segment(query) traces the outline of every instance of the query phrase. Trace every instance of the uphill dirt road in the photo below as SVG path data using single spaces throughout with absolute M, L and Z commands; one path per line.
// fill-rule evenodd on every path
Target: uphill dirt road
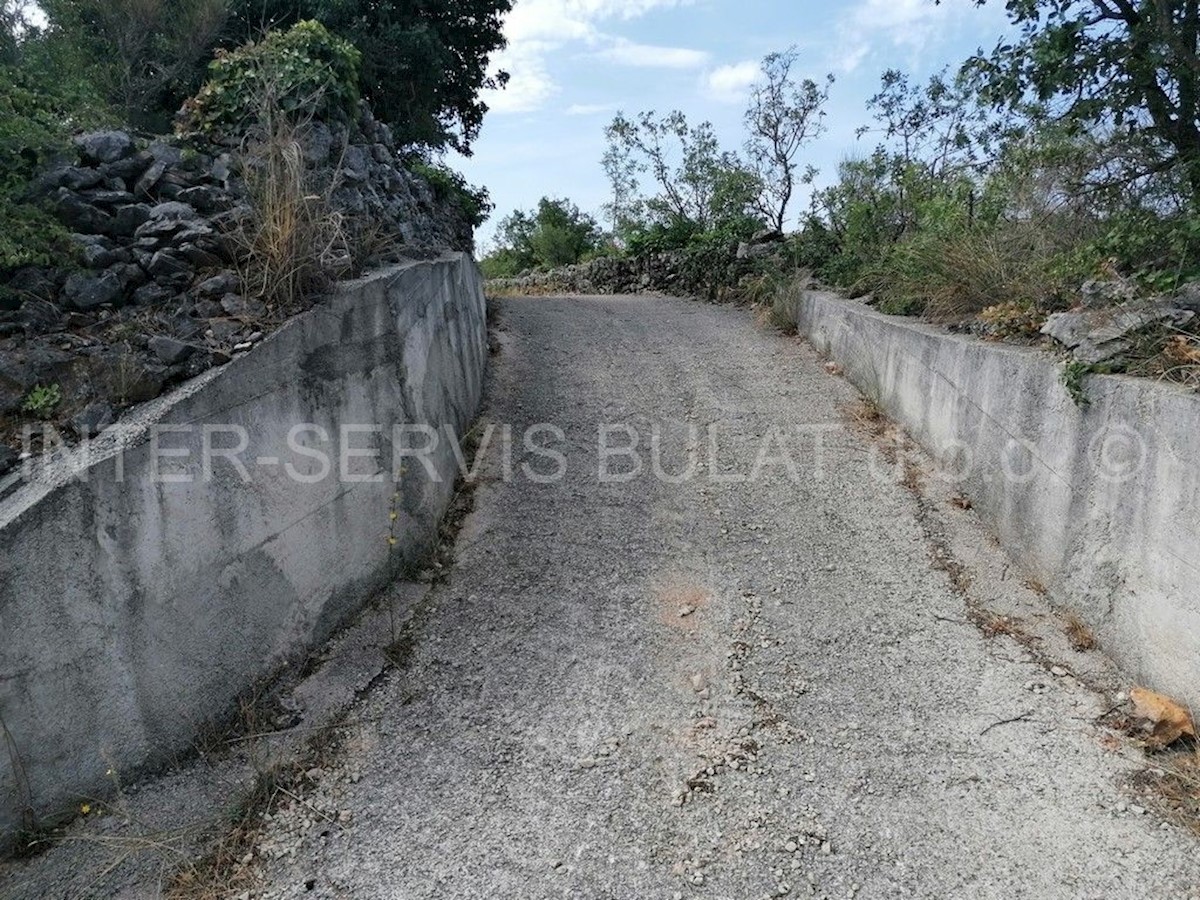
M 1078 654 L 1054 639 L 1062 624 L 995 547 L 977 521 L 922 475 L 920 459 L 894 472 L 879 445 L 884 427 L 854 420 L 856 394 L 802 343 L 758 328 L 744 311 L 655 297 L 499 300 L 501 350 L 493 370 L 486 420 L 514 429 L 513 478 L 506 478 L 498 434 L 448 576 L 431 594 L 407 658 L 356 710 L 358 725 L 306 801 L 275 817 L 257 851 L 262 896 L 351 898 L 645 898 L 876 897 L 1185 898 L 1200 893 L 1200 857 L 1190 833 L 1141 808 L 1125 784 L 1133 763 L 1095 721 L 1109 708 L 1120 678 L 1097 653 Z M 975 627 L 990 619 L 1046 632 L 1022 642 Z M 535 432 L 532 445 L 562 452 L 559 461 L 522 446 L 524 430 L 542 422 L 562 430 Z M 640 439 L 637 460 L 613 451 Z M 665 478 L 653 471 L 657 442 Z

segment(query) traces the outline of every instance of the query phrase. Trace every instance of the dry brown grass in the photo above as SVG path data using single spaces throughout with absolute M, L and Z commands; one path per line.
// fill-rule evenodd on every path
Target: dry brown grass
M 302 144 L 308 124 L 282 111 L 273 88 L 267 85 L 260 100 L 260 123 L 244 138 L 239 161 L 251 203 L 251 213 L 232 233 L 245 295 L 261 300 L 273 314 L 288 315 L 302 308 L 353 269 L 352 238 L 345 217 L 335 210 L 331 197 L 339 182 L 339 173 L 323 178 L 305 166 Z
M 1019 618 L 997 614 L 989 610 L 978 609 L 976 614 L 978 626 L 985 637 L 990 639 L 1002 636 L 1007 636 L 1023 642 L 1029 638 L 1029 634 L 1023 622 Z
M 881 437 L 886 433 L 888 426 L 888 420 L 881 408 L 875 401 L 863 395 L 857 401 L 843 408 L 843 413 L 850 423 L 857 426 L 873 437 Z
M 1068 611 L 1063 613 L 1064 631 L 1072 648 L 1077 651 L 1082 652 L 1094 649 L 1097 643 L 1094 634 L 1077 614 Z
M 1200 392 L 1200 335 L 1174 328 L 1156 330 L 1139 335 L 1129 353 L 1130 361 L 1127 371 L 1131 374 L 1173 382 Z
M 954 232 L 919 234 L 895 247 L 864 279 L 863 287 L 874 292 L 883 311 L 921 314 L 934 322 L 964 321 L 988 309 L 1028 298 L 1031 311 L 1035 300 L 1061 300 L 1079 287 L 1057 265 L 1060 253 L 1078 239 L 1055 217 L 1049 216 L 1033 220 L 1008 222 L 987 231 L 965 227 Z

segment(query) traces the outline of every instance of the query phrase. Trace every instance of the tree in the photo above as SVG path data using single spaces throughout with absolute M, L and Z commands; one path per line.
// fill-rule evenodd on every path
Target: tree
M 516 210 L 499 223 L 496 246 L 482 263 L 489 277 L 508 277 L 538 267 L 549 269 L 577 263 L 600 245 L 602 237 L 597 221 L 568 200 L 543 197 L 534 211 Z
M 229 15 L 226 0 L 41 0 L 51 27 L 43 38 L 51 45 L 51 54 L 73 68 L 83 68 L 109 103 L 123 112 L 131 124 L 152 130 L 165 131 L 175 110 L 202 82 L 205 65 Z
M 797 159 L 799 151 L 824 132 L 825 106 L 834 77 L 829 74 L 821 86 L 809 78 L 796 82 L 791 73 L 800 55 L 795 47 L 785 52 L 769 54 L 762 62 L 762 79 L 754 86 L 744 120 L 750 136 L 745 148 L 750 166 L 758 177 L 761 189 L 755 204 L 758 211 L 776 231 L 784 231 L 787 213 L 797 185 L 811 183 L 817 171 L 810 166 L 801 171 Z
M 653 222 L 663 226 L 689 225 L 700 231 L 711 229 L 725 217 L 745 214 L 759 187 L 757 179 L 735 155 L 721 150 L 711 122 L 690 127 L 683 112 L 675 111 L 659 119 L 653 112 L 643 112 L 633 121 L 619 113 L 605 131 L 609 144 L 604 163 L 614 190 L 614 201 L 610 206 L 615 220 L 633 210 L 644 210 Z M 648 200 L 635 199 L 640 175 L 650 176 L 660 192 Z
M 431 148 L 451 147 L 467 155 L 478 133 L 488 106 L 478 97 L 482 89 L 503 87 L 509 78 L 505 72 L 491 74 L 488 60 L 506 44 L 502 31 L 503 16 L 512 8 L 512 0 L 233 0 L 235 28 L 229 39 L 234 44 L 257 36 L 263 29 L 285 27 L 306 19 L 318 20 L 332 32 L 351 41 L 362 53 L 361 90 L 379 118 L 389 123 L 400 143 Z
M 968 64 L 997 103 L 1014 105 L 1030 99 L 1049 105 L 1053 114 L 1063 121 L 1145 139 L 1146 154 L 1141 174 L 1179 171 L 1190 188 L 1193 203 L 1200 203 L 1200 4 L 1194 0 L 1006 0 L 1009 20 L 1020 30 L 1015 41 L 1002 41 L 989 56 L 976 58 Z M 987 0 L 973 0 L 979 6 Z

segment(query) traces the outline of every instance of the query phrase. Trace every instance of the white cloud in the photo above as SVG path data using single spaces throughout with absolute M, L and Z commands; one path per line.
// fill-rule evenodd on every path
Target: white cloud
M 541 42 L 528 42 L 507 48 L 493 61 L 496 68 L 510 73 L 510 79 L 505 89 L 485 92 L 485 101 L 494 113 L 520 113 L 534 111 L 542 106 L 559 91 L 549 74 L 545 64 L 546 46 Z
M 860 66 L 881 42 L 910 51 L 915 58 L 920 58 L 927 50 L 961 27 L 969 19 L 973 19 L 977 28 L 980 17 L 995 20 L 998 31 L 1004 26 L 1004 4 L 988 4 L 982 9 L 963 3 L 935 3 L 930 0 L 861 0 L 842 16 L 839 30 L 841 47 L 836 51 L 837 65 L 843 72 L 852 72 Z
M 706 63 L 707 56 L 688 49 L 650 47 L 607 35 L 600 27 L 605 21 L 623 21 L 636 18 L 654 10 L 685 5 L 691 0 L 520 0 L 506 19 L 504 30 L 510 46 L 493 60 L 493 69 L 510 72 L 511 79 L 506 90 L 485 92 L 485 100 L 496 113 L 528 112 L 540 108 L 559 91 L 549 71 L 548 56 L 568 43 L 582 43 L 597 50 L 598 54 L 612 62 L 625 65 L 682 68 L 700 67 Z
M 606 103 L 604 104 L 573 104 L 567 107 L 563 114 L 570 116 L 593 116 L 615 111 L 618 108 L 616 104 Z
M 739 103 L 745 99 L 751 87 L 760 75 L 760 62 L 752 60 L 721 66 L 704 75 L 703 85 L 709 97 L 719 102 L 728 103 Z
M 685 48 L 666 47 L 636 43 L 625 39 L 618 38 L 608 47 L 599 52 L 599 56 L 613 63 L 637 67 L 680 69 L 690 69 L 702 67 L 708 63 L 710 57 L 707 52 Z

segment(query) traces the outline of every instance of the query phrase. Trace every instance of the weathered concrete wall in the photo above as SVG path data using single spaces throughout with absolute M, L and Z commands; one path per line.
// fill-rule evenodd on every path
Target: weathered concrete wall
M 436 479 L 419 459 L 408 459 L 397 484 L 390 475 L 403 456 L 392 444 L 397 423 L 453 426 L 462 435 L 478 410 L 487 355 L 484 297 L 477 269 L 468 255 L 452 255 L 435 261 L 406 264 L 343 286 L 333 299 L 294 320 L 249 353 L 138 410 L 138 419 L 106 432 L 83 454 L 58 460 L 0 503 L 0 808 L 0 837 L 11 836 L 24 817 L 54 815 L 85 797 L 103 794 L 109 767 L 124 774 L 187 748 L 201 725 L 230 711 L 234 699 L 259 679 L 323 640 L 389 578 L 394 566 L 417 559 L 429 548 L 452 492 L 457 466 L 449 440 L 429 456 Z M 211 454 L 211 479 L 204 476 L 203 447 L 236 448 L 243 432 L 249 444 L 238 455 L 247 477 L 228 459 Z M 376 457 L 347 456 L 343 470 L 339 446 L 376 452 Z M 389 557 L 389 515 L 395 506 L 397 543 Z M 289 436 L 303 422 L 324 428 L 328 441 L 312 428 Z M 330 455 L 326 475 L 312 451 Z
M 844 368 L 847 377 L 952 471 L 961 473 L 963 489 L 1019 562 L 1095 630 L 1106 651 L 1119 660 L 1132 676 L 1200 709 L 1200 397 L 1165 384 L 1119 376 L 1093 376 L 1085 382 L 1091 406 L 1078 408 L 1062 385 L 1060 363 L 1042 351 L 980 341 L 875 313 L 862 305 L 826 294 L 809 293 L 799 306 L 799 332 Z

